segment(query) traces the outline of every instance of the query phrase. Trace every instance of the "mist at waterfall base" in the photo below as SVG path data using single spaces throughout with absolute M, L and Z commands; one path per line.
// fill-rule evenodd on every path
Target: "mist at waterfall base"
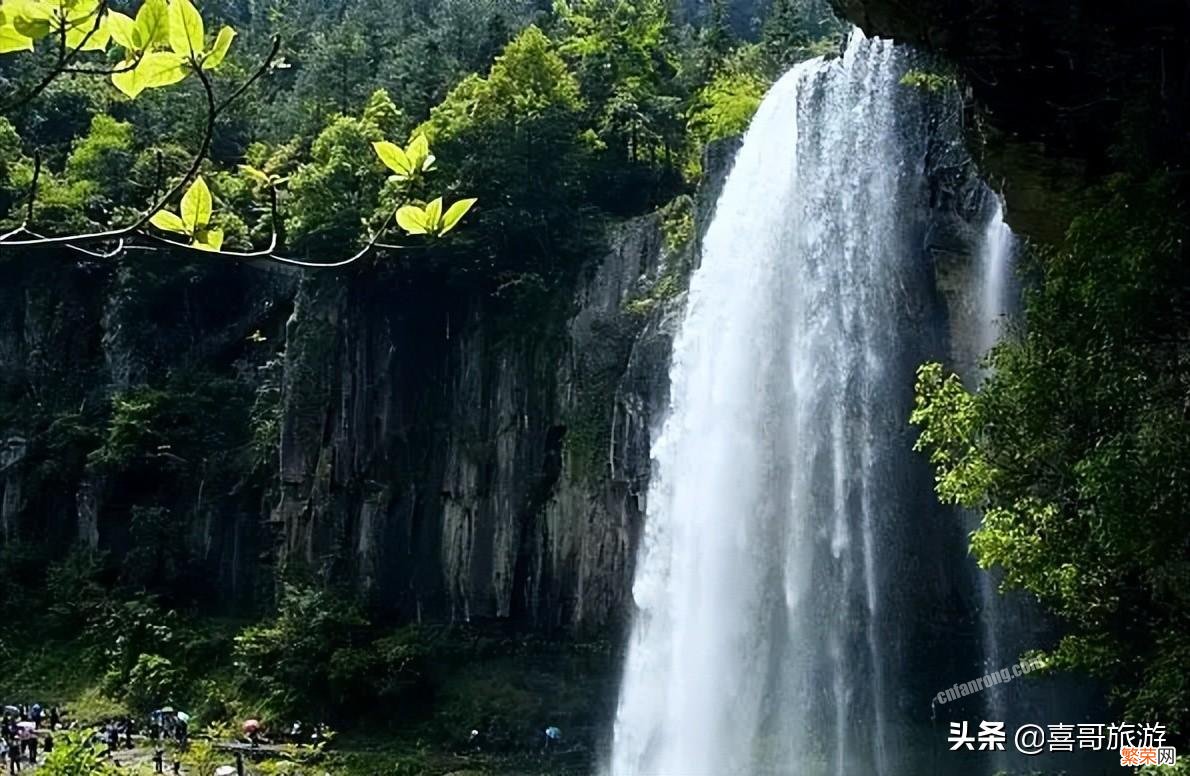
M 947 751 L 948 721 L 988 719 L 988 699 L 975 695 L 940 709 L 932 702 L 939 691 L 984 673 L 986 632 L 962 519 L 937 504 L 928 467 L 912 449 L 914 434 L 908 423 L 916 365 L 947 356 L 947 317 L 925 246 L 934 213 L 925 160 L 934 138 L 926 94 L 899 84 L 911 57 L 891 43 L 854 34 L 842 58 L 804 62 L 777 82 L 758 110 L 723 189 L 705 239 L 672 355 L 670 413 L 654 438 L 647 516 L 632 590 L 636 606 L 606 772 L 609 776 L 768 774 L 886 776 L 991 772 L 998 765 L 988 753 Z M 1037 723 L 1087 721 L 1080 718 L 1030 719 Z

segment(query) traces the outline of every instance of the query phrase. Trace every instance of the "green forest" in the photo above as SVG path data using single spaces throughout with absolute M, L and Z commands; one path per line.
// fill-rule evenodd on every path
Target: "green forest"
M 971 162 L 955 173 L 1003 186 L 1009 225 L 1020 232 L 1020 309 L 972 381 L 942 357 L 920 363 L 902 427 L 941 504 L 980 516 L 963 547 L 1002 593 L 1030 601 L 1054 632 L 1018 655 L 1090 687 L 1112 721 L 1164 724 L 1180 765 L 1142 768 L 1144 774 L 1185 774 L 1190 748 L 1190 307 L 1186 12 L 1163 7 L 1141 22 L 1087 21 L 1100 37 L 1068 58 L 1086 104 L 1021 118 L 1065 89 L 1039 39 L 1058 21 L 1017 2 L 1001 15 L 976 1 L 932 19 L 937 2 L 531 0 L 0 0 L 0 623 L 0 704 L 58 706 L 72 724 L 34 772 L 51 776 L 153 772 L 153 743 L 105 757 L 91 734 L 165 708 L 186 710 L 190 740 L 163 753 L 182 773 L 214 776 L 242 740 L 251 774 L 600 774 L 618 704 L 646 476 L 626 471 L 633 439 L 625 394 L 654 378 L 632 372 L 654 331 L 678 317 L 731 158 L 770 87 L 799 62 L 841 59 L 852 23 L 922 49 L 895 89 L 925 104 L 923 128 L 956 121 Z M 594 547 L 565 545 L 623 502 L 629 516 Z M 648 255 L 625 282 L 604 280 L 600 257 Z M 990 52 L 970 40 L 989 27 L 1020 45 Z M 618 295 L 604 319 L 582 316 L 610 282 Z M 242 721 L 263 720 L 262 748 Z

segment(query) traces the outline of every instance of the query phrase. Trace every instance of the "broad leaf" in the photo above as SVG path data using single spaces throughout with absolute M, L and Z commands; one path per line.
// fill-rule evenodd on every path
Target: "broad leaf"
M 26 37 L 36 40 L 48 36 L 54 27 L 55 18 L 51 8 L 44 3 L 31 0 L 5 0 L 6 15 L 17 32 Z
M 140 47 L 135 43 L 136 23 L 132 18 L 117 11 L 108 11 L 107 25 L 112 39 L 120 46 L 129 51 L 137 51 Z
M 445 234 L 455 227 L 462 218 L 471 208 L 477 200 L 476 198 L 466 198 L 453 203 L 446 211 L 442 218 L 442 225 L 439 234 Z
M 136 15 L 136 26 L 134 38 L 134 47 L 139 50 L 146 49 L 160 45 L 167 45 L 169 41 L 169 7 L 165 0 L 145 0 Z
M 224 26 L 219 32 L 211 50 L 202 61 L 202 67 L 209 70 L 217 68 L 224 60 L 236 34 L 235 30 L 228 26 Z
M 412 235 L 423 234 L 427 234 L 429 230 L 425 211 L 420 207 L 413 205 L 407 205 L 397 209 L 396 218 L 398 225 L 408 233 Z
M 436 234 L 440 231 L 443 207 L 443 201 L 442 197 L 438 197 L 426 205 L 425 210 L 425 218 L 427 227 L 430 232 Z
M 195 234 L 192 247 L 202 250 L 217 251 L 221 249 L 224 238 L 223 230 L 219 228 L 206 229 L 201 230 Z
M 92 14 L 82 17 L 76 22 L 72 22 L 66 32 L 65 39 L 66 46 L 70 49 L 76 49 L 82 51 L 102 51 L 106 49 L 110 41 L 110 33 L 107 26 L 106 18 L 99 19 L 96 23 L 96 17 Z
M 184 234 L 188 232 L 182 220 L 178 215 L 168 211 L 162 210 L 153 214 L 150 219 L 150 223 L 154 226 L 165 231 L 175 232 Z
M 184 58 L 171 52 L 161 51 L 154 51 L 144 55 L 134 71 L 136 81 L 137 93 L 146 88 L 158 88 L 171 85 L 184 79 L 189 74 Z
M 400 147 L 393 143 L 385 141 L 373 142 L 373 147 L 381 160 L 385 165 L 399 176 L 407 178 L 412 174 L 413 168 L 407 155 Z
M 131 98 L 137 97 L 144 88 L 141 84 L 136 71 L 137 63 L 133 60 L 126 60 L 117 65 L 112 75 L 112 82 L 121 92 Z
M 204 180 L 200 175 L 182 197 L 180 214 L 187 233 L 193 234 L 203 229 L 209 224 L 212 212 L 212 199 L 211 194 Z
M 4 5 L 8 19 L 20 33 L 32 38 L 38 39 L 49 34 L 56 18 L 52 8 L 47 4 L 38 0 L 5 0 Z
M 192 56 L 196 57 L 204 51 L 204 24 L 200 13 L 190 0 L 172 0 L 169 4 L 169 44 L 174 53 L 188 57 Z
M 13 24 L 0 25 L 0 53 L 7 53 L 24 50 L 33 51 L 33 39 L 19 32 Z
M 419 171 L 424 169 L 424 165 L 429 156 L 429 148 L 428 141 L 424 134 L 417 134 L 411 141 L 406 149 L 406 154 L 408 158 L 412 169 Z

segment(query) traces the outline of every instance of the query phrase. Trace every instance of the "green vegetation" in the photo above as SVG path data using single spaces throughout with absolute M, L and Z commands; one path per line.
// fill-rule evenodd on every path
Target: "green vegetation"
M 941 92 L 955 87 L 957 83 L 954 76 L 918 69 L 914 69 L 905 73 L 901 80 L 901 84 L 933 93 Z
M 130 714 L 141 715 L 167 704 L 190 711 L 195 726 L 218 740 L 231 740 L 240 719 L 263 718 L 274 732 L 285 730 L 292 720 L 327 721 L 346 731 L 333 750 L 284 748 L 261 766 L 266 773 L 369 773 L 369 768 L 399 766 L 409 773 L 445 773 L 468 764 L 485 773 L 527 773 L 552 767 L 537 754 L 542 726 L 553 723 L 565 728 L 572 750 L 554 763 L 559 773 L 590 765 L 598 723 L 612 698 L 613 654 L 606 643 L 546 639 L 500 626 L 377 626 L 347 600 L 329 590 L 287 585 L 276 616 L 256 623 L 213 620 L 166 609 L 154 600 L 104 588 L 107 570 L 95 559 L 52 568 L 42 586 L 54 592 L 75 583 L 76 567 L 86 566 L 94 595 L 86 609 L 55 613 L 56 618 L 80 618 L 85 625 L 59 631 L 34 628 L 7 643 L 0 657 L 0 696 L 64 704 L 71 719 L 89 725 Z M 193 742 L 183 761 L 198 773 L 227 759 L 200 737 Z M 95 753 L 78 738 L 69 738 L 55 768 L 82 767 Z M 23 600 L 42 606 L 53 594 L 22 590 Z M 471 729 L 482 730 L 482 754 L 469 739 Z
M 936 363 L 920 369 L 913 421 L 923 429 L 917 446 L 927 452 L 937 472 L 937 491 L 942 500 L 984 512 L 971 546 L 981 565 L 1003 570 L 1005 587 L 1027 590 L 1063 619 L 1067 633 L 1045 657 L 1052 668 L 1081 670 L 1106 680 L 1128 720 L 1158 720 L 1174 728 L 1180 742 L 1189 734 L 1190 692 L 1186 670 L 1190 660 L 1185 634 L 1190 631 L 1190 568 L 1186 561 L 1185 506 L 1190 498 L 1190 429 L 1185 403 L 1187 392 L 1184 347 L 1187 338 L 1186 213 L 1176 179 L 1161 175 L 1117 178 L 1088 195 L 1084 211 L 1072 224 L 1064 246 L 1035 252 L 1028 271 L 1036 280 L 1026 299 L 1027 326 L 992 351 L 987 364 L 993 371 L 977 392 L 970 392 Z

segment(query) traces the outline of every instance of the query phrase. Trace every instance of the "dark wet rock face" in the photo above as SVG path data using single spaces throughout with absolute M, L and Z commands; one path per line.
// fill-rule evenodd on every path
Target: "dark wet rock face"
M 304 567 L 357 588 L 376 606 L 400 617 L 515 618 L 546 628 L 603 625 L 617 609 L 630 574 L 630 544 L 640 518 L 639 495 L 648 470 L 648 426 L 664 389 L 669 333 L 654 314 L 635 314 L 627 305 L 678 253 L 664 251 L 658 216 L 629 221 L 611 231 L 608 248 L 568 298 L 514 303 L 480 294 L 458 294 L 398 278 L 307 276 L 302 280 L 287 331 L 281 429 L 280 499 L 271 516 L 278 533 L 278 560 L 285 567 Z
M 971 138 L 988 178 L 1006 194 L 1008 221 L 1018 230 L 1047 241 L 1062 237 L 1077 192 L 1088 183 L 1137 163 L 1185 162 L 1190 104 L 1190 6 L 1179 0 L 1148 0 L 1127 4 L 1082 0 L 1055 4 L 1022 0 L 832 0 L 838 12 L 870 34 L 889 37 L 931 50 L 956 67 L 969 85 L 981 119 Z

